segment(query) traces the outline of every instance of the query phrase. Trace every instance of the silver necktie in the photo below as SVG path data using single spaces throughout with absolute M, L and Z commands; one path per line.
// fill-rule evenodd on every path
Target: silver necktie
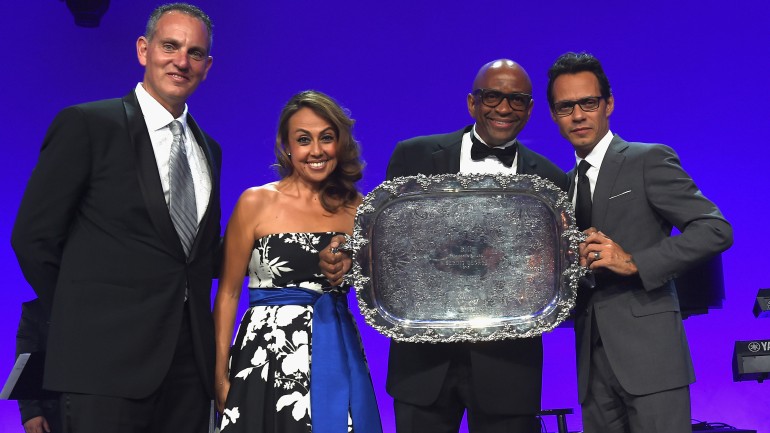
M 169 166 L 169 212 L 184 249 L 186 255 L 189 255 L 197 230 L 197 211 L 193 179 L 184 144 L 182 132 L 182 124 L 175 119 L 169 125 L 173 138 L 170 155 Z

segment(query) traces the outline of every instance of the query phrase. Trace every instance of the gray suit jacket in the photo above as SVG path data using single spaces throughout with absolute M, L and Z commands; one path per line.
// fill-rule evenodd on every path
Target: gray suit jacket
M 644 395 L 687 385 L 695 380 L 690 354 L 682 323 L 673 279 L 689 268 L 727 249 L 732 243 L 732 228 L 714 204 L 704 196 L 681 166 L 677 154 L 669 147 L 658 144 L 629 143 L 615 135 L 603 160 L 593 196 L 592 225 L 607 235 L 633 257 L 639 271 L 635 277 L 620 277 L 609 272 L 596 274 L 596 288 L 591 291 L 584 290 L 579 294 L 575 322 L 578 364 L 579 398 L 584 401 L 588 386 L 591 340 L 591 315 L 593 311 L 609 361 L 620 383 L 632 395 Z M 672 227 L 676 227 L 682 234 L 671 236 Z M 574 183 L 575 169 L 569 173 L 570 182 Z

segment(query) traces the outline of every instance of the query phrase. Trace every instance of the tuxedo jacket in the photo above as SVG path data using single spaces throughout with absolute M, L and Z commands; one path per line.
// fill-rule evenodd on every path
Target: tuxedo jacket
M 531 414 L 540 410 L 542 379 L 542 339 L 538 337 L 523 339 L 477 343 L 415 343 L 391 342 L 386 387 L 389 394 L 398 400 L 415 405 L 430 405 L 437 399 L 452 360 L 470 363 L 472 385 L 477 403 L 485 412 L 503 414 Z M 460 169 L 460 153 L 462 138 L 472 127 L 468 126 L 462 130 L 447 134 L 418 137 L 398 143 L 388 165 L 387 178 L 420 174 L 429 175 L 458 173 Z M 517 174 L 535 174 L 552 181 L 566 191 L 568 183 L 565 173 L 545 158 L 518 143 Z M 440 288 L 427 288 L 431 290 L 440 290 Z
M 732 244 L 732 229 L 715 204 L 705 197 L 682 167 L 676 153 L 669 147 L 658 144 L 630 143 L 615 135 L 602 162 L 593 194 L 592 224 L 632 255 L 639 274 L 631 277 L 621 277 L 609 272 L 595 274 L 597 286 L 592 290 L 580 289 L 575 321 L 578 367 L 579 399 L 584 402 L 588 387 L 592 337 L 591 314 L 595 315 L 596 322 L 609 362 L 623 389 L 633 395 L 644 395 L 688 385 L 695 380 L 690 354 L 683 326 L 673 279 L 692 266 L 722 252 Z M 573 192 L 575 173 L 574 169 L 568 173 Z M 672 227 L 676 227 L 681 233 L 671 237 Z
M 51 320 L 44 380 L 45 388 L 59 391 L 142 399 L 156 390 L 167 373 L 176 347 L 185 307 L 189 309 L 194 351 L 208 393 L 213 394 L 214 337 L 210 306 L 210 291 L 220 236 L 220 211 L 219 181 L 222 155 L 218 144 L 200 129 L 190 115 L 187 121 L 208 163 L 212 188 L 208 203 L 188 258 L 185 254 L 169 214 L 149 134 L 136 95 L 132 92 L 124 98 L 99 101 L 66 108 L 57 115 L 46 134 L 39 159 L 26 188 L 13 230 L 12 244 L 25 277 L 51 314 Z

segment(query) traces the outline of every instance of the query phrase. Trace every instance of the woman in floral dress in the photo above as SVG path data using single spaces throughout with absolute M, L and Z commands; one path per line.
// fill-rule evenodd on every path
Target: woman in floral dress
M 246 190 L 238 200 L 227 227 L 224 245 L 224 264 L 214 308 L 216 351 L 215 387 L 222 432 L 277 433 L 309 432 L 320 433 L 381 433 L 380 420 L 358 333 L 346 304 L 347 287 L 331 286 L 319 269 L 318 253 L 341 235 L 352 233 L 356 206 L 362 201 L 354 183 L 361 178 L 362 167 L 359 148 L 351 133 L 353 122 L 333 100 L 320 92 L 306 91 L 293 96 L 281 112 L 275 148 L 281 180 Z M 248 271 L 250 307 L 244 315 L 231 349 L 235 317 L 244 277 Z

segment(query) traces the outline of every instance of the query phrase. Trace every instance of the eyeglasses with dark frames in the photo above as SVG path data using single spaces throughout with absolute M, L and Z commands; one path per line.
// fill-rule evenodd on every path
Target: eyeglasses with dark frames
M 479 88 L 479 89 L 474 90 L 473 94 L 479 97 L 483 104 L 491 108 L 495 108 L 505 99 L 507 99 L 509 105 L 513 110 L 522 111 L 526 109 L 530 104 L 532 100 L 532 94 L 515 92 L 513 93 L 504 93 L 496 90 Z
M 600 105 L 600 101 L 605 98 L 599 96 L 594 96 L 590 97 L 586 97 L 578 100 L 567 100 L 554 103 L 553 107 L 553 111 L 557 116 L 562 117 L 568 116 L 573 113 L 575 105 L 579 105 L 583 111 L 588 112 L 596 111 Z

